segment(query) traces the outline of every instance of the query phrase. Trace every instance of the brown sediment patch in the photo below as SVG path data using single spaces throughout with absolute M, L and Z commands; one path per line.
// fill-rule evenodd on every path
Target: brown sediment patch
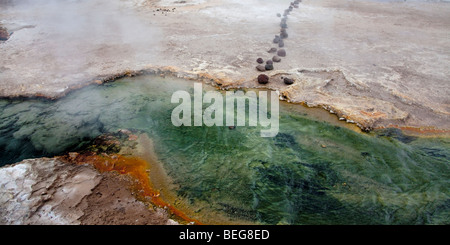
M 90 165 L 76 165 L 82 167 L 88 167 L 97 172 L 101 179 L 97 185 L 91 191 L 90 195 L 85 196 L 84 201 L 85 202 L 82 216 L 77 219 L 81 225 L 168 225 L 179 224 L 168 218 L 169 213 L 161 208 L 157 209 L 150 209 L 147 204 L 138 200 L 130 191 L 128 187 L 134 182 L 131 177 L 114 172 L 107 172 L 99 173 Z M 65 165 L 75 165 L 66 163 Z
M 145 202 L 167 210 L 171 214 L 179 221 L 184 223 L 203 224 L 199 221 L 191 218 L 182 212 L 160 198 L 160 194 L 158 190 L 153 189 L 148 174 L 148 166 L 147 162 L 137 157 L 128 157 L 117 154 L 109 154 L 103 153 L 99 155 L 88 152 L 83 154 L 76 153 L 72 153 L 58 158 L 61 160 L 72 163 L 81 164 L 89 164 L 95 167 L 100 172 L 114 172 L 123 175 L 129 176 L 132 179 L 130 188 L 132 192 L 138 200 Z
M 423 137 L 430 137 L 443 136 L 450 137 L 450 130 L 440 129 L 433 127 L 423 127 L 403 126 L 402 126 L 390 124 L 387 126 L 381 126 L 374 128 L 374 130 L 379 129 L 396 128 L 402 130 L 403 133 L 407 135 L 415 135 Z
M 166 225 L 179 224 L 168 217 L 169 213 L 161 208 L 149 209 L 147 204 L 138 200 L 131 192 L 129 187 L 133 183 L 133 179 L 127 175 L 122 175 L 116 172 L 99 172 L 92 165 L 84 164 L 73 164 L 56 157 L 54 158 L 46 158 L 30 159 L 0 168 L 2 186 L 7 188 L 0 188 L 0 194 L 3 198 L 0 210 L 0 224 L 17 225 L 104 225 Z

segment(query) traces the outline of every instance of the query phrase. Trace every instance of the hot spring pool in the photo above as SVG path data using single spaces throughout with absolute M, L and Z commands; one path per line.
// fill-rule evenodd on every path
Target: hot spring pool
M 133 129 L 147 134 L 153 140 L 156 157 L 174 183 L 172 192 L 206 223 L 215 223 L 214 216 L 205 214 L 217 214 L 231 221 L 262 224 L 450 224 L 450 139 L 443 137 L 424 138 L 407 136 L 398 130 L 391 129 L 369 133 L 358 132 L 336 120 L 321 118 L 314 109 L 300 108 L 300 105 L 280 104 L 279 134 L 272 138 L 260 137 L 260 127 L 236 127 L 233 131 L 226 127 L 174 127 L 171 122 L 171 112 L 177 105 L 170 102 L 172 93 L 178 90 L 193 91 L 193 82 L 175 78 L 162 78 L 154 76 L 141 76 L 130 78 L 125 78 L 103 85 L 93 85 L 73 92 L 61 99 L 53 101 L 31 99 L 21 100 L 0 100 L 0 164 L 4 165 L 35 157 L 54 156 L 70 151 L 76 151 L 94 137 L 121 129 Z M 214 89 L 204 85 L 204 89 Z

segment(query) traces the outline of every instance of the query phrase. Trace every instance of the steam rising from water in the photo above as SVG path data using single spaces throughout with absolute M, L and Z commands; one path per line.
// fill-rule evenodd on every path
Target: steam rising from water
M 177 90 L 193 92 L 193 84 L 184 80 L 143 76 L 123 79 L 114 83 L 87 87 L 72 93 L 58 101 L 17 101 L 0 100 L 0 163 L 12 163 L 24 158 L 58 155 L 66 151 L 76 151 L 78 146 L 103 133 L 116 132 L 120 129 L 130 129 L 146 133 L 154 142 L 155 153 L 175 185 L 163 188 L 173 193 L 178 201 L 172 205 L 186 207 L 206 223 L 217 221 L 217 213 L 230 219 L 273 224 L 397 224 L 449 223 L 449 173 L 450 141 L 446 138 L 418 138 L 404 136 L 399 130 L 392 130 L 379 134 L 362 134 L 318 120 L 314 120 L 291 109 L 294 105 L 282 105 L 280 109 L 280 133 L 274 138 L 260 138 L 261 128 L 242 126 L 231 130 L 227 127 L 174 127 L 171 122 L 171 113 L 175 105 L 170 102 L 171 96 Z
M 4 64 L 8 66 L 19 64 L 30 71 L 30 76 L 16 82 L 25 86 L 42 86 L 41 90 L 48 86 L 65 86 L 64 80 L 72 82 L 85 82 L 99 75 L 104 75 L 114 73 L 128 69 L 139 69 L 158 53 L 154 46 L 161 40 L 162 35 L 158 28 L 150 24 L 151 20 L 138 17 L 131 8 L 131 2 L 127 1 L 73 0 L 17 0 L 15 1 L 3 1 L 0 14 L 3 18 L 3 24 L 10 30 L 15 31 L 9 42 L 5 43 L 2 48 L 8 58 L 13 60 Z M 7 45 L 14 45 L 15 50 L 19 47 L 24 47 L 12 54 Z M 35 28 L 22 28 L 25 26 L 32 26 Z M 9 74 L 8 78 L 15 76 Z

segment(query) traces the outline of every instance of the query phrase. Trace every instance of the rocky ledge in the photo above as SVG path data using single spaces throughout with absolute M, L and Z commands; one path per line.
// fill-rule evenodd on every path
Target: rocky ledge
M 111 172 L 98 172 L 92 165 L 68 163 L 56 158 L 41 158 L 27 160 L 11 165 L 0 168 L 0 224 L 83 224 L 87 225 L 100 224 L 116 225 L 121 224 L 135 225 L 154 224 L 160 225 L 177 223 L 169 218 L 168 214 L 164 209 L 158 208 L 153 209 L 135 198 L 129 188 L 133 180 L 129 176 Z

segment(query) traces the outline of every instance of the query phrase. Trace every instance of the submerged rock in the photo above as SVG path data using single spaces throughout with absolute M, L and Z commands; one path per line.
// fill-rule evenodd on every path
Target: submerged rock
M 278 56 L 273 56 L 272 61 L 275 62 L 280 62 L 281 60 L 282 59 Z
M 284 41 L 282 40 L 280 40 L 278 44 L 278 46 L 281 47 L 279 48 L 284 47 Z
M 272 66 L 273 62 L 272 60 L 268 60 L 267 59 L 266 64 L 271 64 Z
M 269 77 L 267 75 L 263 74 L 262 74 L 258 76 L 258 83 L 263 84 L 267 84 L 269 81 Z

